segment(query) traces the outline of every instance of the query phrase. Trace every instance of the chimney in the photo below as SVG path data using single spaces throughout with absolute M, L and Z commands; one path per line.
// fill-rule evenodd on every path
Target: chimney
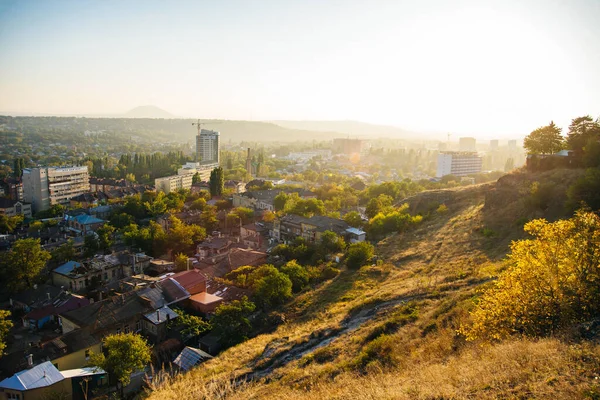
M 30 354 L 26 356 L 27 360 L 28 369 L 29 368 L 33 367 L 33 354 Z
M 157 321 L 160 322 L 160 311 L 158 310 L 156 311 L 157 315 Z

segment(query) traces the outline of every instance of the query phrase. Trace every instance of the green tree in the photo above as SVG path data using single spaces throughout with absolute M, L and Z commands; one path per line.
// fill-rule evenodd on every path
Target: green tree
M 209 183 L 210 191 L 211 196 L 219 196 L 223 193 L 224 185 L 224 175 L 223 170 L 220 166 L 211 171 Z
M 357 228 L 361 228 L 363 224 L 363 222 L 361 216 L 358 212 L 354 211 L 352 211 L 344 215 L 343 220 L 351 226 Z
M 96 235 L 92 233 L 92 234 L 85 235 L 84 240 L 84 256 L 86 257 L 90 257 L 96 254 L 99 249 L 99 241 Z
M 556 126 L 553 121 L 549 125 L 538 128 L 531 132 L 524 140 L 524 148 L 527 150 L 528 154 L 552 154 L 557 152 L 564 148 L 564 139 L 561 135 L 562 129 Z
M 193 175 L 192 180 L 192 184 L 195 184 L 201 182 L 201 177 L 199 173 L 197 172 Z
M 155 217 L 161 215 L 165 213 L 167 209 L 167 203 L 165 199 L 165 195 L 162 191 L 157 193 L 157 194 L 153 201 L 148 201 L 144 202 L 144 205 L 149 214 Z
M 5 254 L 4 261 L 2 264 L 2 269 L 5 282 L 10 283 L 6 286 L 13 289 L 23 288 L 23 282 L 27 288 L 31 287 L 33 282 L 44 268 L 51 257 L 50 253 L 42 248 L 39 239 L 29 239 L 21 239 L 16 241 L 9 252 Z
M 286 274 L 279 271 L 271 265 L 265 265 L 258 268 L 248 276 L 248 280 L 254 291 L 254 295 L 258 302 L 266 308 L 280 304 L 292 296 L 292 282 Z
M 346 255 L 346 263 L 349 268 L 353 269 L 357 269 L 367 264 L 369 260 L 373 257 L 374 253 L 374 247 L 370 243 L 366 242 L 359 242 L 349 245 Z
M 287 203 L 290 199 L 290 195 L 289 197 L 285 192 L 281 192 L 275 196 L 273 204 L 276 211 L 281 211 L 285 209 Z
M 5 341 L 8 334 L 13 325 L 12 321 L 10 319 L 11 313 L 7 310 L 0 310 L 0 358 L 3 354 L 4 350 L 6 347 L 6 343 Z
M 203 241 L 206 237 L 206 230 L 201 226 L 193 224 L 186 224 L 174 216 L 170 216 L 169 219 L 169 229 L 166 238 L 168 248 L 172 250 L 173 253 L 191 253 L 194 249 L 195 243 Z
M 470 339 L 498 340 L 513 335 L 523 335 L 537 337 L 555 333 L 559 330 L 573 324 L 597 318 L 600 306 L 600 219 L 595 213 L 579 210 L 572 219 L 550 223 L 542 219 L 532 221 L 526 224 L 524 230 L 534 238 L 513 242 L 507 261 L 508 266 L 491 289 L 486 291 L 471 314 L 473 323 L 463 327 L 462 332 Z
M 24 164 L 24 160 L 21 158 L 16 158 L 14 161 L 14 165 L 13 169 L 14 173 L 14 177 L 17 179 L 20 179 L 22 175 Z
M 76 256 L 76 251 L 73 240 L 69 239 L 66 243 L 58 247 L 51 252 L 51 257 L 57 264 L 61 264 L 74 259 Z
M 223 345 L 228 346 L 236 344 L 246 340 L 252 329 L 252 325 L 249 319 L 250 314 L 255 311 L 256 305 L 248 300 L 245 296 L 240 300 L 235 300 L 227 304 L 222 304 L 216 309 L 215 314 L 211 320 L 215 332 L 220 335 L 220 340 Z
M 372 198 L 367 204 L 365 212 L 368 217 L 372 218 L 379 213 L 385 211 L 391 207 L 393 203 L 393 199 L 391 196 L 384 194 L 379 194 L 376 198 Z
M 98 236 L 98 246 L 99 250 L 106 252 L 110 249 L 114 242 L 113 238 L 115 230 L 113 226 L 108 224 L 104 224 L 104 225 L 97 229 L 96 233 Z
M 103 345 L 103 353 L 92 353 L 90 357 L 90 365 L 101 368 L 107 372 L 117 380 L 120 384 L 121 394 L 124 386 L 127 386 L 130 382 L 131 374 L 144 368 L 151 360 L 151 349 L 145 339 L 138 334 L 130 333 L 122 333 L 105 336 L 102 341 Z
M 23 221 L 23 216 L 19 215 L 10 217 L 0 213 L 0 233 L 6 233 L 4 234 L 12 233 Z
M 292 283 L 292 292 L 298 292 L 308 285 L 309 279 L 309 274 L 307 270 L 296 262 L 296 260 L 291 260 L 285 264 L 280 268 L 281 272 L 288 276 Z
M 600 209 L 600 170 L 596 168 L 590 168 L 586 170 L 585 175 L 581 177 L 567 190 L 568 204 L 572 209 L 578 208 L 582 202 L 596 211 Z
M 188 256 L 182 253 L 178 253 L 175 258 L 175 267 L 177 271 L 183 271 L 187 270 L 188 266 L 188 260 L 189 260 Z
M 44 226 L 43 222 L 39 221 L 34 221 L 30 223 L 28 229 L 28 233 L 36 233 L 40 232 L 43 228 Z
M 210 323 L 205 321 L 200 317 L 189 314 L 182 310 L 177 308 L 173 310 L 178 314 L 177 318 L 172 320 L 169 324 L 169 328 L 179 327 L 183 327 L 178 331 L 186 338 L 195 337 L 205 332 L 210 330 L 212 328 Z
M 327 254 L 337 253 L 343 250 L 346 246 L 345 240 L 334 232 L 328 230 L 324 232 L 321 236 L 321 240 L 320 245 L 321 249 Z
M 134 183 L 136 182 L 136 178 L 134 174 L 132 173 L 128 173 L 127 175 L 126 173 L 125 180 L 128 180 L 126 181 Z
M 111 216 L 110 220 L 110 224 L 115 227 L 115 228 L 120 230 L 128 226 L 133 223 L 134 223 L 134 218 L 130 215 L 126 213 L 118 213 L 120 214 L 115 214 Z
M 198 198 L 192 202 L 189 208 L 192 210 L 196 210 L 203 211 L 206 206 L 206 200 L 203 198 Z
M 570 149 L 580 154 L 591 140 L 597 141 L 600 137 L 600 124 L 598 120 L 594 121 L 590 115 L 586 115 L 584 116 L 573 119 L 569 127 L 569 130 L 567 138 L 567 144 Z
M 233 158 L 229 157 L 228 156 L 226 164 L 226 168 L 229 170 L 232 170 L 233 168 L 233 164 L 232 159 Z

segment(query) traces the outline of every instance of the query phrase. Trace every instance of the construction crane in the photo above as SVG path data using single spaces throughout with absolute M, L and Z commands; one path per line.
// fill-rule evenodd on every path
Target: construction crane
M 192 124 L 193 126 L 197 126 L 198 132 L 198 136 L 200 135 L 201 131 L 203 125 L 209 125 L 218 124 L 222 122 L 212 122 L 208 123 L 204 122 L 200 122 L 200 119 L 198 119 L 197 122 L 193 122 Z

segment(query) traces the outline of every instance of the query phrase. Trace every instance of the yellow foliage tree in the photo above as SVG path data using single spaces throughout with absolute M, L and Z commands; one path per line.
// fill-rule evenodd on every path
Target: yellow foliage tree
M 570 219 L 550 223 L 543 219 L 532 221 L 525 225 L 525 231 L 534 237 L 530 239 L 513 242 L 508 260 L 509 267 L 499 278 L 494 287 L 484 293 L 472 314 L 473 324 L 462 328 L 462 332 L 470 340 L 482 338 L 489 340 L 499 340 L 515 334 L 537 337 L 551 334 L 568 325 L 593 318 L 600 309 L 600 218 L 594 213 L 580 210 Z

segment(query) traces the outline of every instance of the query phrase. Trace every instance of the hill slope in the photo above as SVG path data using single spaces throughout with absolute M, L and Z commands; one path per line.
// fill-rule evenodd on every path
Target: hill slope
M 397 127 L 373 124 L 356 121 L 283 121 L 271 121 L 276 124 L 291 129 L 297 129 L 310 131 L 327 132 L 337 132 L 339 137 L 351 136 L 365 139 L 377 137 L 400 138 L 416 137 L 419 135 Z
M 545 213 L 531 199 L 531 186 L 534 181 L 555 182 L 556 196 L 564 196 L 564 190 L 582 171 L 555 171 L 538 175 L 515 173 L 502 178 L 499 182 L 446 191 L 425 192 L 408 200 L 413 209 L 432 209 L 442 199 L 449 209 L 442 213 L 435 212 L 415 231 L 393 235 L 378 244 L 378 255 L 386 262 L 356 271 L 344 271 L 336 278 L 300 295 L 285 310 L 287 323 L 280 326 L 273 333 L 261 335 L 230 349 L 187 374 L 161 384 L 156 382 L 150 399 L 181 399 L 227 397 L 232 399 L 265 398 L 296 399 L 335 398 L 339 399 L 372 398 L 552 398 L 563 399 L 580 398 L 597 390 L 592 372 L 600 366 L 600 350 L 592 343 L 564 343 L 557 339 L 532 340 L 516 339 L 485 347 L 466 342 L 457 332 L 458 328 L 469 321 L 468 311 L 481 290 L 493 280 L 503 268 L 502 259 L 509 250 L 510 241 L 522 237 L 522 220 L 543 214 L 553 220 L 566 212 L 544 205 Z
M 124 114 L 123 117 L 128 118 L 175 118 L 174 115 L 158 107 L 151 105 L 144 106 L 140 106 L 133 109 Z

